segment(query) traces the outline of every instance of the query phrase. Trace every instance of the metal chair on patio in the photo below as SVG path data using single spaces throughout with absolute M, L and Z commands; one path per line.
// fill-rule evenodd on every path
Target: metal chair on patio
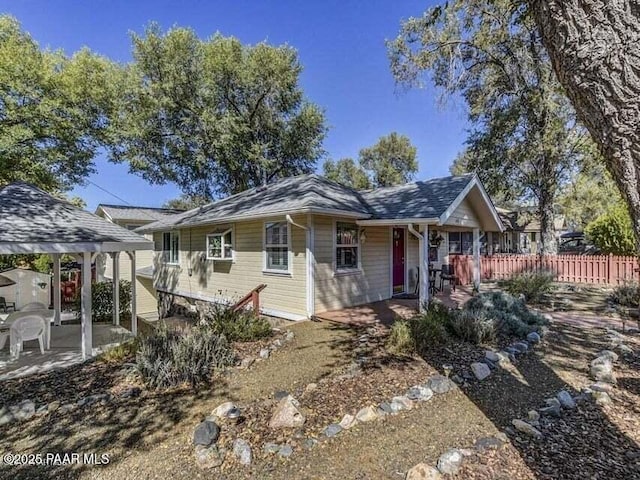
M 455 291 L 457 282 L 458 282 L 458 277 L 455 275 L 453 265 L 442 265 L 442 268 L 440 276 L 440 290 L 443 290 L 445 281 L 452 286 L 452 290 Z

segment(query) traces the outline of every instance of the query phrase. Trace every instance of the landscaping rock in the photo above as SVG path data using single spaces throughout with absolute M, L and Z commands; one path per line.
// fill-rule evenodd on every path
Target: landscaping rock
M 512 345 L 512 347 L 520 353 L 524 353 L 528 351 L 529 347 L 528 343 L 524 342 L 517 342 Z
M 503 446 L 505 442 L 501 439 L 495 436 L 490 436 L 486 437 L 482 437 L 475 442 L 474 447 L 479 451 L 490 450 L 497 449 Z
M 436 394 L 443 394 L 456 388 L 456 384 L 452 380 L 445 376 L 441 375 L 434 375 L 427 380 L 426 386 L 430 389 Z
M 615 348 L 623 355 L 627 355 L 632 354 L 634 353 L 633 349 L 628 346 L 624 344 L 620 344 Z
M 433 391 L 429 388 L 421 385 L 417 385 L 409 388 L 406 395 L 410 400 L 419 401 L 427 401 L 433 397 Z
M 209 446 L 217 441 L 220 433 L 220 429 L 216 423 L 210 420 L 204 420 L 197 426 L 194 432 L 193 439 L 194 445 L 198 445 Z
M 59 413 L 63 414 L 74 410 L 76 407 L 76 405 L 71 403 L 69 404 L 65 404 L 61 405 L 59 409 Z
M 280 445 L 275 443 L 269 442 L 264 444 L 263 449 L 265 453 L 273 454 L 277 453 L 280 449 Z
M 292 455 L 293 451 L 292 445 L 284 444 L 279 446 L 278 452 L 277 452 L 279 456 L 286 458 L 290 457 Z
M 485 358 L 491 362 L 498 363 L 501 359 L 497 352 L 496 352 L 489 350 L 485 351 Z
M 305 388 L 304 392 L 307 393 L 309 393 L 316 390 L 318 386 L 317 383 L 309 383 Z
M 252 460 L 252 454 L 250 445 L 246 441 L 239 438 L 234 441 L 233 446 L 233 453 L 239 460 L 242 465 L 250 465 Z
M 463 456 L 461 451 L 457 449 L 449 449 L 444 453 L 440 456 L 437 462 L 437 469 L 443 474 L 453 475 L 457 473 L 461 466 L 463 461 Z
M 0 426 L 11 423 L 12 422 L 16 420 L 16 419 L 11 411 L 7 407 L 3 407 L 1 408 L 0 409 Z
M 350 414 L 345 414 L 339 424 L 339 426 L 343 429 L 348 429 L 352 427 L 356 422 L 356 420 L 354 416 Z M 386 412 L 389 413 L 391 412 Z
M 471 364 L 471 369 L 476 378 L 481 381 L 488 377 L 491 372 L 487 364 L 479 362 L 475 362 Z
M 602 350 L 597 354 L 597 358 L 599 358 L 603 357 L 608 358 L 612 362 L 616 362 L 618 359 L 618 354 L 613 351 L 609 350 Z
M 277 339 L 273 341 L 271 345 L 271 349 L 274 350 L 279 348 L 283 345 L 282 340 L 278 339 Z
M 608 393 L 612 391 L 614 387 L 610 384 L 605 382 L 597 382 L 588 387 L 593 391 L 606 392 Z
M 196 464 L 199 468 L 204 469 L 209 469 L 213 468 L 218 467 L 224 462 L 224 456 L 215 445 L 213 446 L 207 447 L 203 445 L 196 445 L 195 450 Z
M 440 472 L 434 467 L 424 463 L 419 463 L 410 469 L 405 476 L 405 480 L 438 480 L 442 478 Z
M 356 417 L 358 421 L 363 423 L 375 420 L 379 418 L 379 415 L 376 407 L 372 406 L 368 406 L 363 408 L 357 412 Z
M 577 407 L 576 403 L 569 392 L 562 390 L 556 396 L 556 397 L 562 406 L 563 407 L 569 409 L 573 409 Z
M 381 402 L 379 406 L 379 410 L 383 411 L 387 414 L 391 414 L 394 413 L 391 407 L 390 403 L 386 402 Z
M 324 429 L 323 432 L 325 436 L 330 438 L 335 436 L 340 433 L 343 429 L 343 427 L 339 424 L 337 424 L 333 423 L 335 424 L 331 424 Z
M 390 405 L 393 413 L 396 413 L 402 410 L 411 410 L 414 406 L 412 400 L 405 396 L 397 396 L 393 397 Z
M 232 402 L 228 401 L 221 404 L 212 411 L 212 415 L 222 419 L 227 418 L 227 415 L 232 411 L 237 409 L 237 406 Z
M 513 426 L 519 431 L 533 437 L 538 438 L 542 438 L 542 433 L 530 424 L 518 419 L 514 419 L 512 422 Z
M 536 332 L 529 332 L 531 333 L 527 334 L 526 339 L 528 342 L 536 344 L 540 342 L 542 340 L 541 339 L 540 335 Z
M 49 403 L 47 407 L 47 408 L 49 412 L 53 412 L 57 411 L 60 407 L 61 406 L 61 402 L 59 401 L 54 401 L 50 403 Z
M 142 390 L 138 387 L 130 387 L 126 389 L 121 392 L 120 397 L 122 398 L 135 398 L 139 397 L 142 392 Z
M 603 357 L 599 357 L 591 362 L 591 366 L 590 373 L 593 378 L 597 381 L 615 384 L 616 380 L 615 374 L 613 372 L 613 365 L 610 359 Z
M 247 358 L 243 358 L 240 364 L 240 368 L 243 369 L 247 369 L 251 367 L 254 363 L 255 362 L 255 358 L 253 357 L 245 357 Z
M 509 355 L 511 361 L 514 361 L 516 355 L 520 353 L 516 348 L 509 346 L 507 347 L 504 348 L 504 349 Z
M 265 348 L 260 350 L 259 355 L 260 358 L 265 359 L 269 358 L 270 354 L 270 350 Z
M 305 417 L 298 409 L 299 403 L 295 398 L 290 395 L 288 395 L 281 399 L 276 408 L 269 422 L 269 427 L 273 429 L 280 428 L 293 428 L 302 426 L 305 422 Z
M 530 410 L 527 415 L 527 419 L 530 423 L 535 424 L 533 423 L 539 422 L 540 416 L 540 414 L 535 410 Z
M 288 396 L 289 396 L 289 392 L 281 390 L 274 392 L 274 399 L 277 401 L 279 401 Z
M 599 391 L 596 391 L 592 392 L 592 397 L 597 405 L 609 405 L 613 403 L 611 398 L 609 394 L 606 392 Z
M 318 440 L 314 438 L 308 438 L 303 442 L 303 446 L 307 449 L 310 449 L 314 447 L 318 444 Z
M 292 341 L 294 339 L 295 335 L 296 334 L 292 331 L 288 331 L 285 337 L 286 341 Z

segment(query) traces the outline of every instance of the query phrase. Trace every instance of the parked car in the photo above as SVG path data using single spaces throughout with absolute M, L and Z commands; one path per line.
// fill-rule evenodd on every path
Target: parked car
M 561 235 L 558 250 L 558 254 L 569 255 L 594 255 L 599 253 L 599 249 L 588 242 L 582 232 L 570 232 Z

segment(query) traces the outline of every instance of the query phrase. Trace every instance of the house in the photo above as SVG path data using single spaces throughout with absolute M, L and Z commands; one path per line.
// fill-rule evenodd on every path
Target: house
M 27 269 L 19 268 L 10 268 L 0 272 L 1 275 L 8 278 L 14 282 L 14 284 L 0 287 L 0 297 L 4 297 L 7 302 L 15 304 L 15 308 L 18 309 L 29 303 L 38 302 L 48 306 L 51 302 L 51 275 Z
M 480 230 L 502 232 L 502 221 L 477 176 L 471 175 L 446 177 L 368 191 L 357 191 L 312 174 L 286 178 L 269 185 L 249 190 L 196 209 L 163 218 L 136 231 L 153 235 L 156 254 L 154 261 L 154 285 L 161 297 L 181 296 L 194 301 L 229 302 L 242 297 L 260 284 L 267 286 L 259 295 L 263 313 L 287 319 L 300 320 L 322 312 L 388 299 L 395 295 L 418 292 L 422 301 L 428 300 L 429 291 L 428 268 L 448 265 L 450 256 L 472 249 L 479 263 Z M 480 278 L 478 264 L 476 280 Z
M 99 204 L 94 213 L 109 222 L 116 224 L 130 230 L 134 230 L 142 226 L 181 212 L 181 210 L 123 205 Z M 137 311 L 140 316 L 153 318 L 157 316 L 157 295 L 153 283 L 152 273 L 153 257 L 153 251 L 139 251 L 136 260 L 136 295 Z M 114 273 L 114 260 L 104 253 L 96 258 L 96 276 L 98 281 L 112 281 Z M 128 255 L 115 252 L 112 256 L 117 257 L 119 278 L 130 282 L 132 277 L 131 262 Z M 146 235 L 147 239 L 152 240 L 151 235 Z
M 537 207 L 524 207 L 517 209 L 508 209 L 497 207 L 496 208 L 505 228 L 505 232 L 486 232 L 486 242 L 483 248 L 483 253 L 491 254 L 506 253 L 529 254 L 536 254 L 539 252 L 541 240 L 541 230 L 540 221 L 537 214 Z M 563 215 L 556 215 L 554 219 L 554 226 L 557 239 L 564 230 L 565 220 Z

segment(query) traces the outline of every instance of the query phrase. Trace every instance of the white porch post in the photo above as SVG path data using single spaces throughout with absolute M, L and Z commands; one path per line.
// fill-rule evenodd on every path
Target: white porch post
M 53 288 L 54 290 L 53 295 L 54 317 L 54 326 L 61 326 L 61 289 L 60 266 L 60 253 L 55 253 L 51 255 L 53 263 Z
M 81 322 L 82 344 L 82 354 L 84 360 L 92 356 L 92 323 L 91 274 L 91 259 L 92 255 L 89 251 L 82 254 L 82 277 L 81 300 Z
M 130 258 L 131 264 L 131 331 L 133 335 L 137 335 L 137 316 L 136 293 L 136 251 L 127 252 Z
M 423 227 L 422 237 L 419 241 L 420 287 L 419 292 L 420 311 L 424 311 L 428 305 L 429 299 L 429 272 L 428 268 L 429 256 L 429 237 L 428 226 L 426 223 Z
M 119 269 L 119 256 L 120 252 L 111 252 L 112 260 L 112 269 L 113 303 L 113 324 L 117 326 L 120 325 L 120 310 L 119 287 L 120 272 Z
M 478 228 L 474 228 L 473 231 L 473 283 L 475 288 L 479 291 L 480 285 L 481 275 L 480 252 L 480 231 Z

